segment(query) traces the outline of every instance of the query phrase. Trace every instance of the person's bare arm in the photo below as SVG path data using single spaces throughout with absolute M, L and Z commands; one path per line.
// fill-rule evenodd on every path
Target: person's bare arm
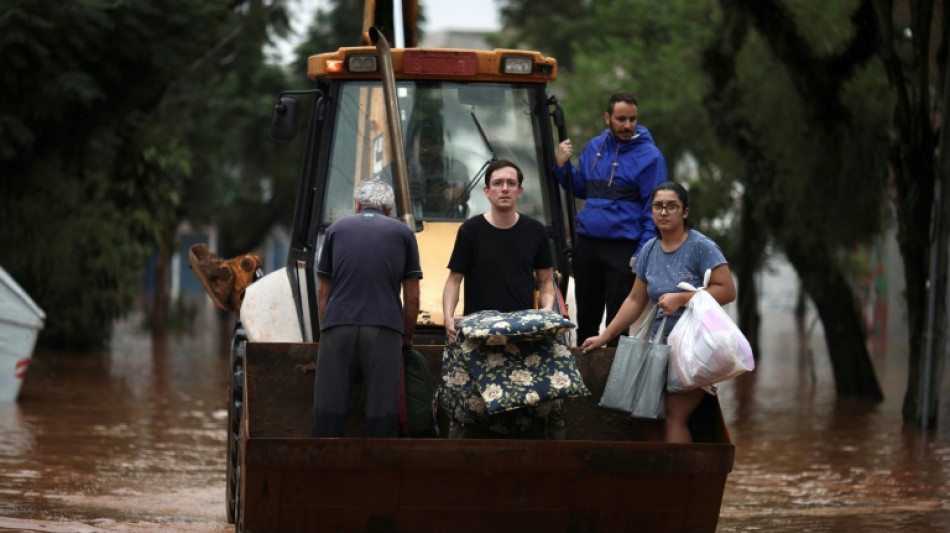
M 455 325 L 455 311 L 458 304 L 461 284 L 464 277 L 461 272 L 450 271 L 445 284 L 443 291 L 442 303 L 443 307 L 443 319 L 447 337 L 450 342 L 454 342 L 457 332 Z
M 649 301 L 646 284 L 638 276 L 631 291 L 625 299 L 614 318 L 600 335 L 586 339 L 582 345 L 583 352 L 587 352 L 605 345 L 609 341 L 628 330 L 633 323 L 639 318 Z
M 721 306 L 736 300 L 736 289 L 733 277 L 730 269 L 727 264 L 722 264 L 712 270 L 707 290 Z
M 420 298 L 419 277 L 405 277 L 402 282 L 403 312 L 403 346 L 412 347 L 412 342 L 414 331 L 418 316 L 420 303 Z
M 539 269 L 535 271 L 537 281 L 539 290 L 539 306 L 541 310 L 553 310 L 555 303 L 555 293 L 553 275 L 553 267 L 546 269 Z
M 319 275 L 317 278 L 318 284 L 317 288 L 318 308 L 318 317 L 319 323 L 321 326 L 324 322 L 331 286 L 331 277 Z

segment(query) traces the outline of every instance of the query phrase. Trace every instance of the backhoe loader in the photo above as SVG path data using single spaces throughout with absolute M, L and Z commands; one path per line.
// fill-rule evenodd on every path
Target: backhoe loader
M 489 210 L 482 188 L 485 168 L 498 157 L 515 161 L 524 172 L 524 191 L 518 210 L 542 222 L 547 230 L 561 292 L 568 282 L 574 199 L 560 190 L 551 174 L 556 137 L 564 138 L 562 111 L 547 89 L 557 76 L 557 61 L 536 51 L 415 48 L 416 1 L 402 3 L 407 46 L 391 49 L 374 0 L 365 1 L 362 45 L 311 55 L 307 64 L 311 88 L 282 92 L 275 101 L 271 135 L 277 140 L 291 139 L 303 123 L 307 138 L 286 268 L 261 277 L 259 256 L 222 259 L 202 247 L 192 251 L 192 267 L 218 307 L 241 313 L 232 341 L 228 406 L 227 513 L 237 531 L 715 531 L 727 474 L 732 469 L 734 449 L 714 397 L 700 405 L 691 427 L 696 444 L 670 445 L 658 441 L 663 421 L 638 419 L 597 406 L 615 353 L 611 347 L 575 356 L 592 397 L 569 401 L 567 440 L 447 440 L 445 413 L 439 410 L 441 434 L 436 438 L 367 439 L 359 437 L 360 419 L 350 421 L 345 439 L 310 438 L 314 379 L 310 371 L 317 357 L 319 330 L 314 269 L 328 225 L 352 212 L 354 189 L 361 179 L 379 178 L 394 184 L 397 217 L 415 230 L 424 274 L 415 346 L 426 358 L 432 376 L 439 380 L 444 338 L 441 297 L 456 231 L 464 220 Z

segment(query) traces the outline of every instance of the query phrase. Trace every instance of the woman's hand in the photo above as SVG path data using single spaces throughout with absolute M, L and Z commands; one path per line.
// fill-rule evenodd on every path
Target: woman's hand
M 581 347 L 584 354 L 592 350 L 602 347 L 606 344 L 609 339 L 605 338 L 606 337 L 602 334 L 594 337 L 589 337 L 583 342 Z
M 695 293 L 693 292 L 673 292 L 661 295 L 658 300 L 657 304 L 662 311 L 664 315 L 668 316 L 687 304 Z

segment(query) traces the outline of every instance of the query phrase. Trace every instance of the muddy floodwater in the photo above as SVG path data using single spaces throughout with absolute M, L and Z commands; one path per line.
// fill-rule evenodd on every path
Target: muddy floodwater
M 110 349 L 96 353 L 36 353 L 17 402 L 0 405 L 0 531 L 86 532 L 117 531 L 233 531 L 225 512 L 227 353 L 211 312 L 187 333 L 156 343 L 130 319 L 119 324 Z M 819 325 L 801 345 L 788 304 L 764 300 L 762 342 L 758 370 L 720 387 L 721 404 L 736 448 L 735 466 L 727 481 L 718 530 L 722 532 L 948 532 L 950 526 L 950 427 L 927 433 L 901 423 L 900 408 L 906 384 L 906 345 L 890 341 L 873 358 L 887 400 L 877 404 L 837 400 Z

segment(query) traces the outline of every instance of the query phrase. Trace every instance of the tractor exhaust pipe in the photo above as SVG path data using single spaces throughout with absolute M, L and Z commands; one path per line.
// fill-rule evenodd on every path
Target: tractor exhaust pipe
M 386 105 L 392 163 L 392 170 L 396 201 L 397 216 L 401 220 L 415 232 L 416 227 L 412 207 L 408 178 L 408 174 L 400 116 L 396 91 L 391 50 L 386 37 L 375 26 L 369 29 L 370 38 L 379 54 L 385 105 Z

